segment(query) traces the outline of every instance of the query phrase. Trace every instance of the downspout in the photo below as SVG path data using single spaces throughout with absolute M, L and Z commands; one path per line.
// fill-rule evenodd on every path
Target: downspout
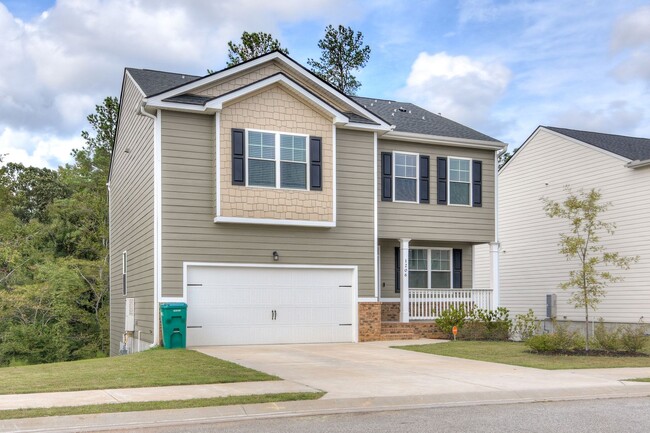
M 495 309 L 500 306 L 500 286 L 499 263 L 500 246 L 499 227 L 499 185 L 498 181 L 499 177 L 499 157 L 507 151 L 507 145 L 502 150 L 495 152 L 494 169 L 495 176 L 494 180 L 495 190 L 495 231 L 494 242 L 490 244 L 490 248 L 491 274 L 490 283 L 493 294 L 493 308 Z

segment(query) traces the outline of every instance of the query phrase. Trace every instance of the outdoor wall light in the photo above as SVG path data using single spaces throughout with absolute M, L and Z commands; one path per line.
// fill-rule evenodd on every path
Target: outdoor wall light
M 273 260 L 275 261 L 279 261 L 279 255 L 277 251 L 273 251 L 272 256 L 273 256 Z

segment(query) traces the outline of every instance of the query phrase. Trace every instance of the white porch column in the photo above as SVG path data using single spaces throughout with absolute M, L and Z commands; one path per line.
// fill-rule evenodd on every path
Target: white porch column
M 490 289 L 492 290 L 493 302 L 492 309 L 499 307 L 499 256 L 500 242 L 490 242 Z
M 401 322 L 408 323 L 410 314 L 409 301 L 409 281 L 408 277 L 409 271 L 409 243 L 411 239 L 404 239 L 400 239 L 400 248 L 401 270 L 400 310 Z

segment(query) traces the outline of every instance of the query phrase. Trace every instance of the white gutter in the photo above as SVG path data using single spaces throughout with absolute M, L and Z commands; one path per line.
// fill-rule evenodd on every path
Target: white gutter
M 492 150 L 502 150 L 508 147 L 506 143 L 482 140 L 464 139 L 449 137 L 424 134 L 395 131 L 389 131 L 382 136 L 382 138 L 431 144 L 443 145 L 461 147 L 485 149 Z
M 635 169 L 650 166 L 650 159 L 645 159 L 647 160 L 636 160 L 628 162 L 628 163 L 624 165 L 628 168 Z

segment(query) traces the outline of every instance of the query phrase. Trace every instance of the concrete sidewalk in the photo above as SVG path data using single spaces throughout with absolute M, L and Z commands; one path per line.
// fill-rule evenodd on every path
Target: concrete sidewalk
M 0 395 L 0 410 L 58 407 L 121 403 L 153 401 L 185 400 L 190 399 L 248 395 L 305 392 L 315 392 L 319 390 L 300 384 L 288 381 L 264 381 L 260 382 L 247 382 L 220 384 L 212 384 L 154 387 L 114 389 L 26 394 Z

